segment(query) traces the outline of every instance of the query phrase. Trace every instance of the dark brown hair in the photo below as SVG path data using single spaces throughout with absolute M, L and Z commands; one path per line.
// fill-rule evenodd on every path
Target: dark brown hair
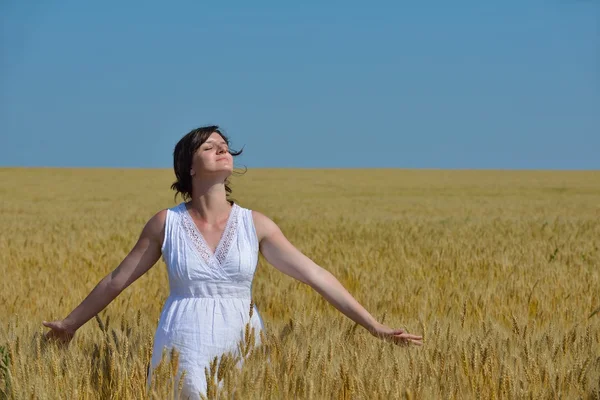
M 229 147 L 229 140 L 219 127 L 215 125 L 205 126 L 194 129 L 181 138 L 174 148 L 173 156 L 174 164 L 174 172 L 177 180 L 171 185 L 171 189 L 175 190 L 175 200 L 179 193 L 184 200 L 190 200 L 192 195 L 192 179 L 190 172 L 193 156 L 199 147 L 209 138 L 212 133 L 218 133 L 228 145 L 228 152 L 234 157 L 240 155 L 244 149 L 237 151 L 232 151 Z M 229 199 L 229 196 L 232 192 L 228 178 L 225 182 L 225 188 L 228 202 L 233 205 L 233 200 Z

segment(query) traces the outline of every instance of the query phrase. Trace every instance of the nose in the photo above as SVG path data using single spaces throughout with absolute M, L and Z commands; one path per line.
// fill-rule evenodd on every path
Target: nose
M 224 146 L 219 146 L 218 149 L 218 154 L 222 154 L 226 152 L 226 147 Z

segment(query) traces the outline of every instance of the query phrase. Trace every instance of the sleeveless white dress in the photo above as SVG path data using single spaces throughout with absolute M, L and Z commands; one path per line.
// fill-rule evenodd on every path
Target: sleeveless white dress
M 158 365 L 164 347 L 169 351 L 172 347 L 179 351 L 179 369 L 177 378 L 186 370 L 181 398 L 200 399 L 200 394 L 205 394 L 207 384 L 204 370 L 213 358 L 229 351 L 236 353 L 239 341 L 243 339 L 245 326 L 248 321 L 255 328 L 256 344 L 260 343 L 260 332 L 265 327 L 255 305 L 251 319 L 249 315 L 251 300 L 252 283 L 258 260 L 259 246 L 251 211 L 234 203 L 218 246 L 213 254 L 183 203 L 167 210 L 164 242 L 162 246 L 162 256 L 167 268 L 170 293 L 164 304 L 155 334 L 151 364 L 146 378 L 149 386 L 152 378 L 152 370 Z

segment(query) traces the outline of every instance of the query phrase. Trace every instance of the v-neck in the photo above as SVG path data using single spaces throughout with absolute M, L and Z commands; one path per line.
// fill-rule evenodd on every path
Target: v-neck
M 194 221 L 187 207 L 185 202 L 181 203 L 184 225 L 190 238 L 203 259 L 209 264 L 212 259 L 220 264 L 223 263 L 233 235 L 236 218 L 237 204 L 233 204 L 227 219 L 225 227 L 214 251 L 210 247 L 200 230 Z

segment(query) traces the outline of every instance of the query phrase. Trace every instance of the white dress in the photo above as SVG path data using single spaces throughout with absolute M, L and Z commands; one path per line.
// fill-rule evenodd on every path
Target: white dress
M 205 394 L 206 386 L 205 369 L 214 357 L 228 351 L 236 353 L 239 341 L 243 339 L 245 326 L 248 321 L 255 328 L 256 344 L 260 343 L 259 333 L 264 327 L 262 319 L 254 305 L 252 319 L 249 315 L 253 277 L 257 266 L 259 246 L 251 211 L 234 203 L 218 246 L 213 254 L 183 203 L 167 210 L 164 241 L 162 245 L 162 255 L 167 267 L 170 293 L 164 304 L 155 334 L 151 364 L 147 378 L 150 385 L 153 370 L 158 365 L 164 347 L 168 351 L 173 347 L 179 351 L 179 368 L 177 379 L 186 370 L 181 398 L 200 399 L 200 393 Z

